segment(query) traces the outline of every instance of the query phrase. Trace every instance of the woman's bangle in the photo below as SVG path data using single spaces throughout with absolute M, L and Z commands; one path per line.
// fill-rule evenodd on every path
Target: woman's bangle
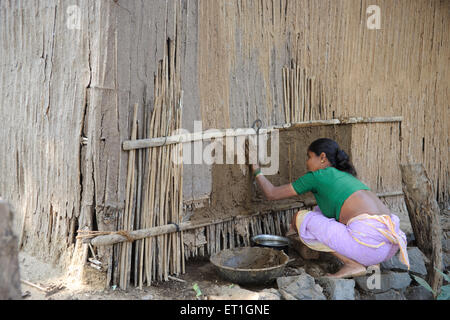
M 261 169 L 260 168 L 256 169 L 253 173 L 253 174 L 255 178 L 260 174 L 262 174 L 261 171 Z

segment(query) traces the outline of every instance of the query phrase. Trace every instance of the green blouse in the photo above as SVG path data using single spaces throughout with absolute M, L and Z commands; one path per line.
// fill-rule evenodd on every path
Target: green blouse
M 347 172 L 341 171 L 333 167 L 329 167 L 312 172 L 310 171 L 291 184 L 298 195 L 311 191 L 315 198 L 320 209 L 325 216 L 329 218 L 334 218 L 339 221 L 340 210 L 345 200 L 356 191 L 361 190 L 371 190 L 367 186 L 355 177 Z

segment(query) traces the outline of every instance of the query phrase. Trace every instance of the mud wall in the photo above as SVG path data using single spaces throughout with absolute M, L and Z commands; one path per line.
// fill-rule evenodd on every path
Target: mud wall
M 294 198 L 274 201 L 267 200 L 250 173 L 248 166 L 236 164 L 212 164 L 212 187 L 209 203 L 202 208 L 195 209 L 192 219 L 200 219 L 208 217 L 215 218 L 254 214 L 261 211 L 279 207 L 287 207 L 293 204 L 310 203 L 316 199 L 309 193 Z M 279 156 L 277 174 L 266 176 L 275 186 L 291 183 L 306 173 L 307 148 L 311 142 L 321 137 L 329 137 L 337 141 L 341 148 L 348 151 L 350 156 L 352 131 L 352 125 L 342 125 L 338 126 L 321 126 L 306 128 L 300 128 L 278 132 L 279 136 Z M 269 136 L 268 147 L 268 156 L 271 157 L 271 141 Z
M 349 116 L 404 116 L 399 130 L 400 150 L 395 149 L 402 162 L 411 161 L 423 163 L 433 182 L 437 200 L 441 202 L 449 202 L 448 80 L 450 76 L 449 23 L 450 5 L 448 1 L 283 1 L 264 0 L 221 2 L 201 1 L 199 7 L 199 82 L 202 117 L 211 127 L 249 126 L 256 117 L 268 124 L 284 123 L 282 68 L 293 62 L 323 84 L 322 105 L 327 119 Z M 385 166 L 391 156 L 387 154 L 377 154 L 375 150 L 386 140 L 375 139 L 384 125 L 367 125 L 367 129 L 359 126 L 357 132 L 364 131 L 371 141 L 360 139 L 355 143 L 361 150 L 356 153 L 367 158 L 354 161 L 376 163 L 376 167 L 362 167 L 386 174 L 383 184 L 393 184 L 398 178 L 398 166 Z M 367 29 L 367 7 L 374 4 L 380 6 L 381 30 Z M 378 182 L 370 187 L 384 189 Z

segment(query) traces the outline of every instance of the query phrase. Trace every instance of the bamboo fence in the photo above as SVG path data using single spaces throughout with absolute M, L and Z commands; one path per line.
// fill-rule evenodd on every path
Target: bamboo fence
M 183 166 L 172 160 L 182 154 L 182 143 L 173 145 L 164 145 L 154 148 L 129 151 L 125 207 L 123 214 L 119 219 L 117 229 L 123 232 L 145 228 L 149 228 L 174 223 L 180 223 L 183 209 L 182 205 Z M 184 272 L 182 237 L 181 233 L 159 235 L 154 238 L 147 238 L 134 242 L 115 243 L 113 258 L 109 267 L 113 283 L 126 291 L 133 279 L 134 285 L 142 288 L 144 284 L 149 285 L 155 280 L 168 280 L 171 273 L 177 275 Z M 159 63 L 158 71 L 155 77 L 155 97 L 153 111 L 145 110 L 145 119 L 144 130 L 148 138 L 157 137 L 166 137 L 182 126 L 182 93 L 180 89 L 180 82 L 176 73 L 175 50 L 174 41 L 168 41 L 165 58 Z M 137 140 L 138 125 L 137 120 L 138 106 L 135 105 L 132 127 L 131 140 Z

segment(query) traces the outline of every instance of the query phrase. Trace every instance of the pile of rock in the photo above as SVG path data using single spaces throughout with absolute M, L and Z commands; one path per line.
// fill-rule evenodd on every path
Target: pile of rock
M 301 244 L 296 236 L 290 238 L 292 246 L 306 263 L 301 266 L 287 268 L 286 276 L 276 279 L 277 289 L 273 288 L 255 292 L 251 290 L 243 289 L 236 284 L 231 292 L 229 288 L 218 288 L 217 295 L 212 297 L 222 299 L 238 299 L 277 300 L 281 299 L 292 300 L 417 300 L 430 300 L 434 298 L 431 293 L 415 281 L 412 275 L 427 279 L 427 267 L 430 263 L 429 259 L 414 245 L 414 234 L 408 234 L 408 255 L 410 263 L 410 269 L 400 262 L 398 254 L 389 260 L 381 263 L 380 269 L 375 269 L 368 275 L 351 279 L 332 279 L 323 276 L 328 272 L 336 272 L 340 265 L 329 254 L 327 259 Z M 450 209 L 442 209 L 440 217 L 440 223 L 442 230 L 442 241 L 444 270 L 448 272 L 450 268 Z
M 370 273 L 365 276 L 357 277 L 350 279 L 333 279 L 324 276 L 323 265 L 324 261 L 319 260 L 300 267 L 289 267 L 288 275 L 276 279 L 277 289 L 273 288 L 260 291 L 254 291 L 242 288 L 237 285 L 231 287 L 217 287 L 215 292 L 210 295 L 211 299 L 283 300 L 426 300 L 433 299 L 432 294 L 417 283 L 411 275 L 419 276 L 426 279 L 427 271 L 425 264 L 429 262 L 422 252 L 417 247 L 409 247 L 408 252 L 410 263 L 410 270 L 408 271 L 406 266 L 401 263 L 397 255 L 391 259 L 381 264 L 380 268 L 369 269 Z
M 408 252 L 410 259 L 411 267 L 409 271 L 400 262 L 397 256 L 382 264 L 380 269 L 373 269 L 371 274 L 351 279 L 334 279 L 326 277 L 314 278 L 306 272 L 303 268 L 299 268 L 301 275 L 297 276 L 282 277 L 277 279 L 278 289 L 281 294 L 281 299 L 294 299 L 303 300 L 307 299 L 316 300 L 401 300 L 411 299 L 418 300 L 432 299 L 432 294 L 422 287 L 417 285 L 411 276 L 413 274 L 425 278 L 427 271 L 425 267 L 425 256 L 416 248 L 409 248 Z

